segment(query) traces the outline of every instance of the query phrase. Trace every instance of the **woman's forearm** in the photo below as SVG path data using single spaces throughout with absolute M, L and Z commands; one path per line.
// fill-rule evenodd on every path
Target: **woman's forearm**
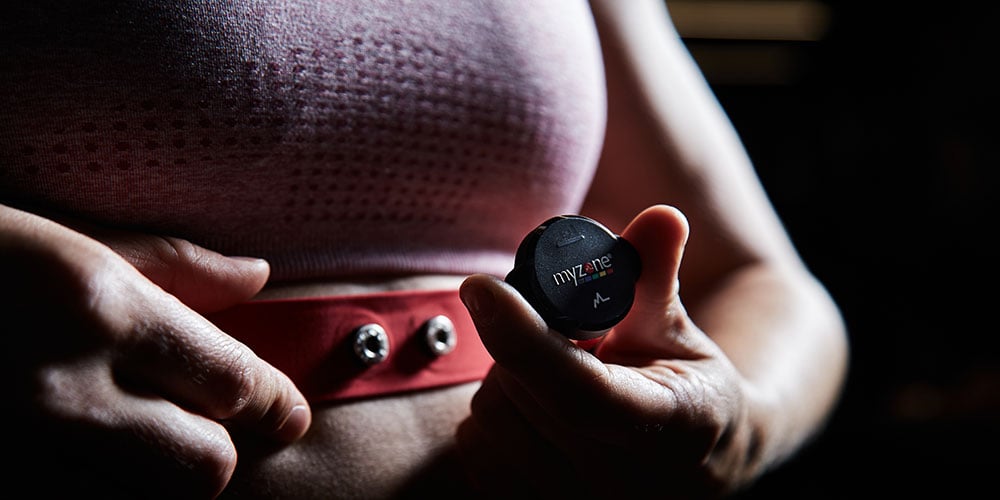
M 824 288 L 811 275 L 801 270 L 779 270 L 774 266 L 759 264 L 735 272 L 713 293 L 708 294 L 696 304 L 686 304 L 695 322 L 719 344 L 744 378 L 751 407 L 751 423 L 763 439 L 759 450 L 761 463 L 765 465 L 783 460 L 821 429 L 839 398 L 848 365 L 848 349 L 843 321 L 837 308 Z

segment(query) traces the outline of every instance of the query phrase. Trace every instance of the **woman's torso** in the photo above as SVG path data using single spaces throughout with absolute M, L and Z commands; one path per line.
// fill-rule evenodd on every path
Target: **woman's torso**
M 49 2 L 46 7 L 14 6 L 0 37 L 9 69 L 0 79 L 0 202 L 62 212 L 112 226 L 181 237 L 225 254 L 262 256 L 271 262 L 273 282 L 261 297 L 296 297 L 417 288 L 456 288 L 464 275 L 478 271 L 500 275 L 510 268 L 519 239 L 540 221 L 579 209 L 593 173 L 604 127 L 603 77 L 596 35 L 584 0 L 488 2 L 374 1 L 150 2 Z M 448 452 L 456 425 L 466 416 L 475 383 L 352 402 L 314 404 L 313 427 L 302 441 L 280 451 L 244 450 L 230 492 L 233 496 L 292 497 L 377 497 L 408 485 L 462 482 Z

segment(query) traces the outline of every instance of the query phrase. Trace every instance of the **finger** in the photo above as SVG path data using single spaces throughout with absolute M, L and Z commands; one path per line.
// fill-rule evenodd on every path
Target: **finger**
M 552 484 L 564 485 L 569 483 L 555 478 L 571 478 L 570 461 L 562 454 L 531 425 L 501 387 L 499 375 L 503 368 L 495 366 L 484 380 L 471 403 L 471 417 L 460 426 L 458 433 L 458 443 L 467 472 L 472 476 L 473 481 L 481 490 L 507 498 L 516 494 L 537 494 L 550 489 Z
M 595 439 L 595 435 L 580 434 L 571 424 L 554 419 L 517 380 L 498 364 L 490 372 L 472 402 L 472 415 L 477 428 L 487 436 L 480 441 L 489 445 L 486 456 L 477 465 L 482 485 L 488 480 L 495 481 L 490 491 L 503 492 L 507 499 L 517 493 L 513 488 L 529 488 L 531 494 L 559 498 L 612 498 L 624 494 L 628 497 L 641 495 L 622 482 L 626 478 L 641 478 L 644 473 L 638 471 L 643 462 L 660 463 L 656 460 L 642 458 L 643 448 L 623 446 L 621 442 L 606 441 L 610 435 L 635 434 L 616 430 L 602 433 L 605 439 Z M 663 471 L 646 470 L 646 474 L 662 475 Z M 606 427 L 615 426 L 615 421 L 604 421 Z M 644 484 L 641 480 L 631 484 Z
M 269 277 L 270 269 L 268 263 L 262 259 L 245 257 L 228 257 L 179 238 L 154 236 L 137 233 L 102 231 L 94 235 L 120 255 L 151 281 L 196 311 L 204 313 L 217 311 L 249 299 L 261 290 Z
M 226 486 L 236 465 L 236 452 L 225 428 L 218 423 L 186 411 L 162 399 L 122 392 L 102 367 L 83 365 L 75 368 L 51 370 L 40 386 L 42 407 L 11 407 L 11 423 L 17 422 L 17 431 L 13 440 L 8 439 L 8 453 L 17 458 L 12 465 L 23 468 L 23 472 L 8 476 L 13 480 L 38 480 L 32 473 L 40 472 L 50 476 L 31 486 L 36 489 L 43 483 L 47 493 L 77 497 L 87 497 L 88 491 L 102 498 L 212 498 Z M 98 452 L 101 460 L 93 461 Z
M 572 432 L 608 439 L 617 439 L 617 435 L 628 430 L 630 420 L 638 415 L 634 411 L 625 409 L 645 404 L 654 396 L 644 391 L 657 391 L 657 387 L 639 373 L 619 366 L 607 365 L 560 334 L 548 328 L 539 316 L 515 289 L 494 277 L 476 275 L 467 278 L 460 289 L 461 297 L 469 309 L 483 343 L 498 365 L 503 367 L 552 418 L 568 426 Z M 645 405 L 652 410 L 663 411 L 661 407 L 670 401 L 659 401 Z
M 650 317 L 660 317 L 676 300 L 679 289 L 678 273 L 689 231 L 687 220 L 679 210 L 665 205 L 657 205 L 644 210 L 623 230 L 622 237 L 634 246 L 639 254 L 642 264 L 642 272 L 636 286 L 636 298 L 629 316 L 644 319 Z
M 658 204 L 640 213 L 621 234 L 635 247 L 641 258 L 643 269 L 636 286 L 636 294 L 632 309 L 626 316 L 594 351 L 602 360 L 633 366 L 645 366 L 654 359 L 677 358 L 689 359 L 693 351 L 704 342 L 699 335 L 688 335 L 699 331 L 692 323 L 679 297 L 679 271 L 689 231 L 686 219 L 676 208 Z
M 539 463 L 549 463 L 556 467 L 562 461 L 552 445 L 553 441 L 542 432 L 553 427 L 546 422 L 538 426 L 539 415 L 544 415 L 544 411 L 540 409 L 535 401 L 521 391 L 512 398 L 509 389 L 511 377 L 502 366 L 494 366 L 471 401 L 471 413 L 480 428 L 485 430 L 501 451 L 490 454 L 529 470 Z M 546 420 L 552 420 L 546 415 Z
M 302 437 L 311 423 L 311 414 L 306 399 L 287 376 L 257 356 L 248 347 L 225 334 L 209 322 L 167 295 L 148 313 L 149 317 L 160 318 L 157 322 L 146 321 L 133 323 L 129 342 L 116 359 L 115 368 L 123 380 L 157 393 L 191 410 L 217 420 L 228 421 L 249 432 L 269 436 L 281 442 L 290 442 Z
M 148 279 L 198 312 L 213 312 L 247 300 L 259 292 L 268 279 L 270 271 L 268 263 L 262 259 L 243 257 L 227 257 L 179 238 L 158 236 L 103 227 L 51 213 L 47 219 L 7 208 L 1 215 L 19 218 L 38 227 L 50 241 L 77 247 L 101 246 L 92 244 L 95 240 L 114 251 Z
M 91 449 L 107 449 L 109 442 L 118 449 L 116 454 L 122 462 L 119 471 L 130 475 L 124 485 L 145 497 L 172 498 L 214 498 L 226 487 L 237 465 L 237 452 L 227 430 L 218 423 L 188 412 L 164 400 L 140 399 L 134 403 L 128 403 L 129 412 L 119 414 L 122 421 L 110 436 L 104 438 Z M 154 444 L 151 454 L 149 444 Z
M 580 379 L 593 379 L 603 371 L 603 365 L 564 336 L 548 328 L 544 321 L 514 288 L 494 277 L 485 275 L 474 275 L 465 280 L 460 289 L 461 298 L 468 308 L 484 344 L 496 362 L 512 372 L 516 377 L 531 380 L 553 380 L 557 383 Z

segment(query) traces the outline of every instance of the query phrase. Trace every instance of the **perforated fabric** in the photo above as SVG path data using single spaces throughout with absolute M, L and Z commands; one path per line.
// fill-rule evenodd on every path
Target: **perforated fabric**
M 264 257 L 270 261 L 274 280 L 327 279 L 361 274 L 427 272 L 503 274 L 510 269 L 519 239 L 538 223 L 554 215 L 577 212 L 592 176 L 605 123 L 603 75 L 593 23 L 584 0 L 416 1 L 162 1 L 64 2 L 12 2 L 0 15 L 0 203 L 57 210 L 108 225 L 182 237 L 226 254 Z

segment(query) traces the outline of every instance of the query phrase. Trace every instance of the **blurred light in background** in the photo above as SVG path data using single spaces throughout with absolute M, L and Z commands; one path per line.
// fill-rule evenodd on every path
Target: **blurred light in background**
M 773 0 L 767 1 L 745 0 L 666 0 L 676 27 L 684 38 L 758 40 L 815 41 L 821 39 L 828 28 L 830 13 L 826 5 L 811 0 Z
M 795 83 L 800 75 L 800 63 L 808 46 L 822 40 L 830 25 L 831 15 L 827 6 L 817 1 L 807 0 L 666 0 L 666 4 L 676 27 L 710 83 L 721 85 L 785 85 Z

